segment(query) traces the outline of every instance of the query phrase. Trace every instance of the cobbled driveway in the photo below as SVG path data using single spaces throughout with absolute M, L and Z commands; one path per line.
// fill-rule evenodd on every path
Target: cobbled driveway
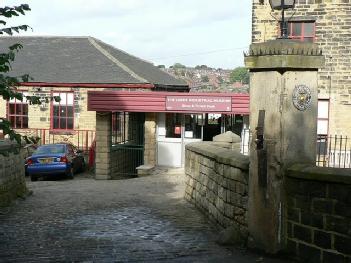
M 161 170 L 154 175 L 147 177 L 116 181 L 96 181 L 90 178 L 87 174 L 78 176 L 73 180 L 64 180 L 28 182 L 28 187 L 34 193 L 24 200 L 16 201 L 11 207 L 0 209 L 0 262 L 239 262 L 283 262 L 276 259 L 270 259 L 241 250 L 219 246 L 214 242 L 218 233 L 194 207 L 183 200 L 184 184 L 184 176 L 180 173 L 166 174 Z

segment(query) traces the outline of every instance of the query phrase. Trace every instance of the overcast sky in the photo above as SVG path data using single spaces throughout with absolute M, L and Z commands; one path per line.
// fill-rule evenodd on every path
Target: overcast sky
M 10 20 L 11 24 L 28 24 L 33 28 L 33 32 L 26 33 L 21 35 L 50 35 L 73 36 L 92 36 L 134 55 L 150 61 L 156 65 L 163 64 L 169 66 L 177 62 L 190 66 L 205 64 L 212 67 L 231 68 L 243 65 L 243 51 L 247 50 L 250 43 L 251 27 L 251 1 L 246 0 L 114 0 L 7 0 L 1 2 L 8 6 L 23 3 L 29 4 L 32 10 L 25 16 Z

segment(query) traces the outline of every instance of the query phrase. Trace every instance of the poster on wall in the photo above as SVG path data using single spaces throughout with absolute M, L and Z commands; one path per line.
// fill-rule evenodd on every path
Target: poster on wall
M 174 133 L 176 135 L 180 135 L 181 133 L 181 127 L 179 126 L 175 126 Z

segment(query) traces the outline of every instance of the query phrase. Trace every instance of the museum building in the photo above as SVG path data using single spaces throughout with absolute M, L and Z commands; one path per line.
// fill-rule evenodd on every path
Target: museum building
M 41 137 L 40 143 L 69 142 L 86 151 L 96 150 L 95 166 L 98 179 L 108 179 L 136 175 L 136 168 L 142 165 L 182 167 L 184 163 L 184 147 L 188 142 L 212 140 L 213 136 L 229 130 L 239 135 L 248 128 L 249 102 L 249 94 L 221 93 L 191 93 L 187 84 L 181 80 L 177 79 L 146 61 L 136 57 L 92 37 L 1 37 L 0 42 L 1 52 L 7 52 L 10 45 L 20 42 L 23 46 L 12 65 L 11 76 L 20 76 L 28 73 L 32 78 L 27 82 L 21 83 L 17 89 L 25 95 L 38 96 L 42 105 L 30 105 L 26 100 L 20 101 L 13 99 L 9 101 L 0 100 L 0 117 L 8 119 L 16 130 L 22 134 Z M 55 96 L 61 97 L 59 103 L 51 98 Z M 97 130 L 101 131 L 96 135 Z

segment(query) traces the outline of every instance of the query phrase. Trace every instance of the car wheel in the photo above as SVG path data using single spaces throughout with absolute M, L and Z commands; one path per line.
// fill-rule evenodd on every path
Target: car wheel
M 32 174 L 30 176 L 31 181 L 37 181 L 38 180 L 37 176 L 36 176 Z

